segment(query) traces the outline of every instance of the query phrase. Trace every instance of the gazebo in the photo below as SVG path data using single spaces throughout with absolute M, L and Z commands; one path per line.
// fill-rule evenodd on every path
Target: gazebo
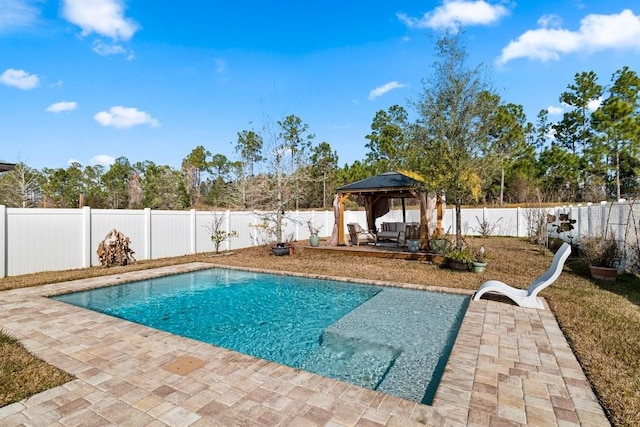
M 405 198 L 414 198 L 419 201 L 420 209 L 420 226 L 419 231 L 421 248 L 427 249 L 429 238 L 429 230 L 433 229 L 432 225 L 433 211 L 437 211 L 437 221 L 436 230 L 441 230 L 441 224 L 443 212 L 443 197 L 428 194 L 419 188 L 423 185 L 422 179 L 415 174 L 407 172 L 388 172 L 339 187 L 333 202 L 335 221 L 331 242 L 334 246 L 345 245 L 344 202 L 350 195 L 359 195 L 364 197 L 368 229 L 375 229 L 375 220 L 389 212 L 389 199 L 401 199 L 403 212 L 403 222 L 406 222 Z

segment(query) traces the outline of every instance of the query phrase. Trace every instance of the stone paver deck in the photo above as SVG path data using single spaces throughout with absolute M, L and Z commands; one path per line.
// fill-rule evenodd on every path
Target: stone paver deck
M 0 409 L 0 425 L 51 426 L 109 425 L 152 426 L 272 425 L 295 426 L 324 425 L 328 426 L 495 425 L 610 425 L 550 310 L 527 309 L 489 299 L 470 303 L 432 406 L 419 404 L 146 327 L 45 298 L 50 295 L 209 267 L 208 263 L 190 264 L 16 290 L 0 292 L 0 328 L 19 339 L 32 354 L 76 376 L 75 380 Z M 182 371 L 169 368 L 182 358 L 193 365 Z

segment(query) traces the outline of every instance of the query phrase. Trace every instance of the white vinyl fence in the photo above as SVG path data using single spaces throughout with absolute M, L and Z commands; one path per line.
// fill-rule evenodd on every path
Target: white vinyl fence
M 95 250 L 109 231 L 115 228 L 130 238 L 135 258 L 139 260 L 154 259 L 214 251 L 207 228 L 216 216 L 225 218 L 223 229 L 228 232 L 235 231 L 238 235 L 222 243 L 220 250 L 232 250 L 265 243 L 266 236 L 253 226 L 260 223 L 264 212 L 200 211 L 118 210 L 93 209 L 86 207 L 79 209 L 48 209 L 10 208 L 0 205 L 0 277 L 47 271 L 55 271 L 100 265 Z M 568 213 L 575 221 L 573 234 L 565 233 L 560 237 L 571 240 L 585 234 L 596 233 L 607 224 L 615 227 L 621 239 L 627 228 L 631 206 L 624 203 L 606 204 L 544 209 L 538 211 L 551 214 Z M 483 224 L 492 226 L 492 235 L 529 237 L 531 210 L 523 208 L 480 208 L 462 210 L 462 233 L 478 235 Z M 307 221 L 311 220 L 316 227 L 321 226 L 320 237 L 330 236 L 334 225 L 333 211 L 300 211 L 286 213 L 284 237 L 289 240 L 306 240 L 309 236 Z M 446 210 L 443 219 L 444 232 L 455 233 L 455 211 L 451 208 Z M 345 211 L 345 223 L 352 222 L 366 223 L 365 211 Z M 378 229 L 384 221 L 402 221 L 402 210 L 393 210 L 377 220 Z M 419 222 L 419 210 L 406 210 L 406 222 Z M 616 218 L 616 223 L 610 219 L 611 214 Z

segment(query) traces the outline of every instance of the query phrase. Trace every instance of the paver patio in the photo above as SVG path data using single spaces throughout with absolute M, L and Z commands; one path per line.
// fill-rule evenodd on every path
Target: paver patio
M 75 380 L 0 409 L 0 425 L 54 426 L 107 425 L 137 426 L 286 425 L 368 426 L 453 425 L 572 425 L 601 426 L 610 424 L 550 310 L 525 309 L 503 302 L 488 299 L 470 303 L 432 406 L 423 405 L 171 334 L 52 300 L 45 296 L 211 267 L 202 262 L 123 274 L 0 292 L 0 328 L 19 339 L 32 354 L 76 376 Z M 395 284 L 403 287 L 422 288 L 418 286 Z

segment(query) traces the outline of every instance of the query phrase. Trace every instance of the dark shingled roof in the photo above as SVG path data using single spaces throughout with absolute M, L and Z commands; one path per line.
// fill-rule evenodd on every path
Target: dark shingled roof
M 0 162 L 0 173 L 13 170 L 15 166 L 15 164 L 10 163 Z
M 404 189 L 415 187 L 422 182 L 397 172 L 387 172 L 385 173 L 368 178 L 349 184 L 342 186 L 337 189 L 338 192 L 363 192 L 390 191 Z

